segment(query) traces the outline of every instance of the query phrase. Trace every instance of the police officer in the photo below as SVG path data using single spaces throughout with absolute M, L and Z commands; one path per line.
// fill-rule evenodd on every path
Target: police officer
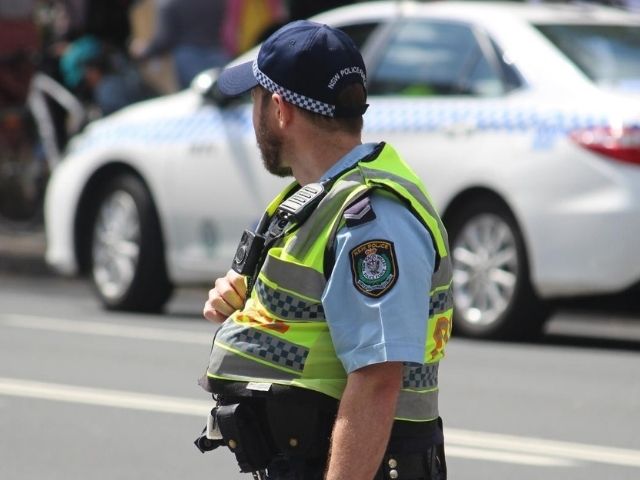
M 267 208 L 255 231 L 245 231 L 229 273 L 217 279 L 204 308 L 204 316 L 213 323 L 223 322 L 215 336 L 209 366 L 201 384 L 219 400 L 208 429 L 235 453 L 242 471 L 253 472 L 256 478 L 285 479 L 446 479 L 442 424 L 438 411 L 438 365 L 450 334 L 452 317 L 451 268 L 446 233 L 421 181 L 390 144 L 361 143 L 361 133 L 366 105 L 366 70 L 361 55 L 350 38 L 340 30 L 308 21 L 296 21 L 281 28 L 265 41 L 255 61 L 225 69 L 217 81 L 221 95 L 232 97 L 251 90 L 254 128 L 266 170 L 278 176 L 292 175 L 295 179 Z

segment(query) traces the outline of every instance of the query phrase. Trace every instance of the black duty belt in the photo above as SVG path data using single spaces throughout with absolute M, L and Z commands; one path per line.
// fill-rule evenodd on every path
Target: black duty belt
M 269 398 L 278 398 L 285 402 L 290 401 L 300 405 L 309 405 L 320 409 L 330 418 L 337 413 L 338 401 L 327 395 L 307 389 L 282 385 L 272 384 L 268 391 L 255 390 L 248 388 L 249 382 L 242 382 L 207 378 L 208 384 L 206 389 L 218 397 L 223 403 L 234 403 L 246 398 L 260 399 Z M 416 453 L 424 452 L 429 446 L 442 444 L 444 442 L 442 430 L 441 419 L 425 422 L 394 421 L 389 444 L 389 450 Z
M 313 461 L 323 466 L 327 458 L 331 433 L 338 407 L 338 401 L 326 395 L 306 389 L 273 384 L 267 389 L 253 389 L 251 383 L 209 379 L 207 385 L 217 401 L 216 413 L 224 440 L 221 444 L 239 446 L 232 448 L 243 471 L 258 471 L 265 468 L 269 461 L 277 456 L 290 459 L 297 458 L 305 462 Z M 427 422 L 394 421 L 385 456 L 375 480 L 402 479 L 440 479 L 439 472 L 447 468 L 444 459 L 442 424 L 439 419 Z M 435 477 L 430 472 L 439 473 Z

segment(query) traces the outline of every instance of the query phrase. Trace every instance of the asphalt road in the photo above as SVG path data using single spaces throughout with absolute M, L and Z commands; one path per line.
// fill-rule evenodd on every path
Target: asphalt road
M 81 283 L 46 277 L 0 275 L 0 480 L 65 479 L 244 479 L 227 450 L 201 455 L 191 443 L 203 425 L 210 401 L 195 383 L 206 367 L 213 328 L 199 317 L 204 290 L 182 290 L 165 315 L 154 316 L 107 313 L 98 308 L 88 288 Z M 640 479 L 640 315 L 604 311 L 586 313 L 561 312 L 549 326 L 547 337 L 535 344 L 477 342 L 453 338 L 441 368 L 441 412 L 445 421 L 450 478 L 454 480 L 497 479 L 541 480 Z

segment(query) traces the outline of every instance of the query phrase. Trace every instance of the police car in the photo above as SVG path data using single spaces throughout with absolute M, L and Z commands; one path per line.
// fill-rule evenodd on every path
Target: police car
M 455 327 L 459 333 L 482 338 L 525 338 L 541 331 L 550 298 L 625 291 L 640 281 L 640 262 L 636 262 L 640 219 L 640 18 L 621 11 L 588 5 L 544 5 L 484 3 L 417 3 L 405 1 L 353 5 L 322 14 L 315 19 L 344 29 L 361 48 L 368 67 L 369 110 L 365 116 L 365 140 L 392 143 L 423 178 L 447 226 L 455 270 Z M 104 305 L 110 309 L 157 310 L 165 304 L 174 286 L 210 282 L 228 267 L 242 230 L 252 223 L 284 183 L 263 170 L 252 129 L 249 98 L 223 104 L 215 96 L 216 70 L 199 75 L 189 90 L 135 105 L 92 124 L 72 141 L 65 158 L 52 175 L 46 199 L 47 262 L 62 274 L 89 274 Z M 254 50 L 236 61 L 244 61 L 257 56 Z

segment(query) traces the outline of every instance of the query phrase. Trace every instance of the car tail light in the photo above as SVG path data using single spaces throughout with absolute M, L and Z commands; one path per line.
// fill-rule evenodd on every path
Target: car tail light
M 571 133 L 571 138 L 579 145 L 589 150 L 623 162 L 640 165 L 640 126 L 636 127 L 596 127 L 577 130 Z

